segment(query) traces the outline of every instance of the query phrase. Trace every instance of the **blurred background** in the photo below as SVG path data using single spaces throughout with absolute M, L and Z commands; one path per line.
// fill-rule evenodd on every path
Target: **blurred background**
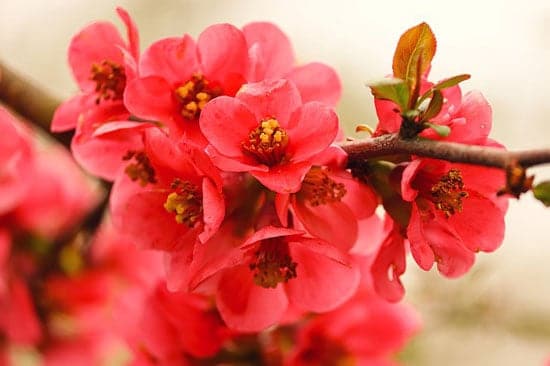
M 121 26 L 114 10 L 117 5 L 125 7 L 137 22 L 141 35 L 142 49 L 159 38 L 186 33 L 196 36 L 208 25 L 225 21 L 240 27 L 250 21 L 267 20 L 277 23 L 291 39 L 299 60 L 324 62 L 334 67 L 341 75 L 344 91 L 338 112 L 351 137 L 356 123 L 376 124 L 372 98 L 364 82 L 390 74 L 393 50 L 401 33 L 422 21 L 429 22 L 438 40 L 437 54 L 432 64 L 431 79 L 436 80 L 457 74 L 468 73 L 473 77 L 462 85 L 463 90 L 480 89 L 493 106 L 493 137 L 511 149 L 550 147 L 550 0 L 513 1 L 503 0 L 422 1 L 282 0 L 128 0 L 115 2 L 108 0 L 0 0 L 0 60 L 60 98 L 68 97 L 77 91 L 66 62 L 66 50 L 72 36 L 84 26 L 95 20 L 110 20 Z M 506 238 L 502 246 L 496 253 L 478 255 L 478 262 L 468 276 L 455 280 L 442 279 L 437 273 L 423 273 L 411 262 L 406 276 L 407 301 L 413 304 L 424 317 L 424 330 L 402 354 L 402 364 L 407 365 L 540 365 L 550 353 L 550 241 L 549 235 L 550 211 L 526 194 L 519 202 L 513 201 L 508 212 Z M 535 170 L 537 181 L 550 178 L 550 167 Z

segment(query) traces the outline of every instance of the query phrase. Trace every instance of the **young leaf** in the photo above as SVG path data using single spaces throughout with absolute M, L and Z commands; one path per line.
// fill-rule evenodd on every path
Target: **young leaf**
M 371 91 L 375 98 L 393 101 L 395 103 L 400 107 L 401 111 L 406 111 L 409 97 L 409 93 L 407 84 L 404 80 L 396 78 L 390 78 L 367 84 L 371 89 Z
M 411 76 L 411 73 L 415 73 L 418 68 L 420 71 L 420 75 L 414 75 L 414 79 L 420 79 L 423 74 L 428 70 L 436 50 L 436 40 L 434 35 L 427 23 L 423 22 L 418 25 L 407 30 L 400 38 L 394 54 L 393 63 L 393 73 L 395 77 L 408 80 L 407 75 Z
M 444 125 L 440 125 L 427 122 L 423 124 L 436 132 L 440 137 L 448 137 L 451 131 L 450 127 Z
M 463 81 L 468 80 L 471 76 L 468 74 L 460 74 L 440 81 L 431 88 L 434 90 L 440 90 L 448 88 L 456 85 Z
M 420 117 L 422 121 L 428 121 L 432 118 L 438 115 L 443 105 L 443 97 L 442 93 L 438 90 L 434 90 L 432 98 L 426 109 L 421 115 L 421 117 Z
M 542 202 L 545 206 L 549 207 L 550 205 L 550 181 L 546 181 L 538 184 L 534 187 L 533 186 L 533 191 L 534 197 Z

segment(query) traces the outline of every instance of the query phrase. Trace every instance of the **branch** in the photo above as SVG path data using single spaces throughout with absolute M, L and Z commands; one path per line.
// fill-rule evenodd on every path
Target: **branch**
M 17 113 L 45 131 L 50 134 L 50 124 L 56 108 L 60 105 L 61 101 L 51 95 L 43 89 L 35 85 L 29 80 L 14 72 L 0 62 L 0 101 Z M 53 134 L 52 136 L 58 141 L 66 146 L 70 146 L 70 142 L 72 133 Z
M 379 137 L 369 138 L 345 142 L 340 145 L 348 154 L 350 162 L 358 162 L 368 159 L 398 154 L 407 154 L 433 158 L 459 163 L 464 163 L 506 169 L 513 165 L 519 165 L 524 168 L 542 164 L 550 163 L 550 149 L 538 149 L 519 151 L 507 151 L 496 147 L 468 145 L 451 142 L 431 140 L 418 138 L 410 139 L 404 139 L 395 134 L 388 134 Z

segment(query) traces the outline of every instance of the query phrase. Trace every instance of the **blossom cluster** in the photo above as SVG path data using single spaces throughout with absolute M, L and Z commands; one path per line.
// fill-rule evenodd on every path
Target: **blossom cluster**
M 68 60 L 81 92 L 58 107 L 51 126 L 53 132 L 75 130 L 71 148 L 74 158 L 89 173 L 112 183 L 108 215 L 86 249 L 74 252 L 73 267 L 56 269 L 41 286 L 48 301 L 39 308 L 20 281 L 3 291 L 18 291 L 24 306 L 8 304 L 8 309 L 30 309 L 24 323 L 33 334 L 21 339 L 10 326 L 16 315 L 8 315 L 0 328 L 8 343 L 40 346 L 51 364 L 96 364 L 116 347 L 126 350 L 130 365 L 178 365 L 230 355 L 235 359 L 257 357 L 267 364 L 304 365 L 360 364 L 393 365 L 393 356 L 419 328 L 418 316 L 405 304 L 395 304 L 405 293 L 399 277 L 405 272 L 407 251 L 421 268 L 428 271 L 435 262 L 442 275 L 456 277 L 468 272 L 478 251 L 493 252 L 503 240 L 506 199 L 495 194 L 506 183 L 502 171 L 407 155 L 369 161 L 360 167 L 350 165 L 341 144 L 344 134 L 335 108 L 342 91 L 337 71 L 319 61 L 298 65 L 289 39 L 276 25 L 260 21 L 240 28 L 227 24 L 211 25 L 195 39 L 189 35 L 159 39 L 141 53 L 137 26 L 123 9 L 116 10 L 127 29 L 124 37 L 110 22 L 96 22 L 84 28 L 71 41 Z M 379 121 L 374 136 L 413 131 L 413 135 L 482 146 L 501 146 L 488 137 L 491 126 L 491 107 L 479 92 L 462 93 L 456 81 L 430 82 L 427 76 L 435 48 L 430 57 L 408 57 L 418 63 L 413 76 L 395 61 L 392 83 L 372 86 Z M 0 215 L 33 232 L 43 228 L 23 226 L 45 216 L 37 207 L 45 191 L 13 182 L 30 182 L 32 148 L 13 139 L 0 147 L 0 153 L 15 161 L 0 172 L 0 190 L 10 191 L 9 199 L 0 198 Z M 47 202 L 54 215 L 76 221 L 95 203 L 78 189 L 81 206 L 68 208 L 69 202 Z M 60 181 L 71 187 L 58 188 L 63 195 L 80 185 L 64 174 Z M 51 321 L 40 337 L 38 314 Z M 397 85 L 405 87 L 396 98 L 386 91 Z M 0 237 L 9 244 L 12 231 L 3 230 Z M 0 115 L 0 122 L 14 125 L 8 116 Z M 78 325 L 67 329 L 66 315 Z

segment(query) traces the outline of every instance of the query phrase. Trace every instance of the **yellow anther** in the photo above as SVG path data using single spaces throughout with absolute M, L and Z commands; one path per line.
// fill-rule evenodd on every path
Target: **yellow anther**
M 210 96 L 206 93 L 204 92 L 200 92 L 196 94 L 196 99 L 200 101 L 209 100 L 210 98 Z
M 178 179 L 174 181 L 171 187 L 172 189 L 176 189 L 176 192 L 171 192 L 167 197 L 163 206 L 167 212 L 175 214 L 175 221 L 180 224 L 184 224 L 191 228 L 194 227 L 195 224 L 202 215 L 202 196 L 199 191 L 198 187 L 189 182 L 183 182 Z
M 283 133 L 282 135 L 281 131 L 276 131 L 273 137 L 273 138 L 275 142 L 279 143 L 281 142 L 283 138 Z
M 222 94 L 222 90 L 217 86 L 212 85 L 201 74 L 196 74 L 191 77 L 191 79 L 181 86 L 177 87 L 175 90 L 176 97 L 179 99 L 181 108 L 181 114 L 185 119 L 192 120 L 196 120 L 207 103 L 214 98 Z
M 195 112 L 198 108 L 198 106 L 196 102 L 192 101 L 193 102 L 190 102 L 185 105 L 185 109 L 188 111 Z
M 272 135 L 274 132 L 274 130 L 269 128 L 265 128 L 263 129 L 263 133 L 264 133 L 268 135 Z

